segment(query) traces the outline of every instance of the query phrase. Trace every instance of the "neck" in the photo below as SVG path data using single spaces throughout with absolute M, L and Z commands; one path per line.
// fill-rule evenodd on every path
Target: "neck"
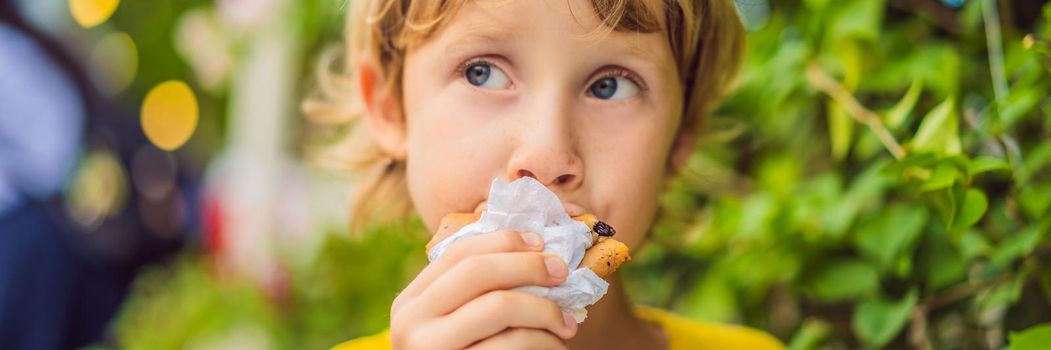
M 568 342 L 571 349 L 599 349 L 606 350 L 629 349 L 667 349 L 667 343 L 662 328 L 655 324 L 644 321 L 635 316 L 631 302 L 625 293 L 618 274 L 611 278 L 607 294 L 597 303 L 588 308 L 588 316 L 585 322 L 581 323 L 576 336 Z

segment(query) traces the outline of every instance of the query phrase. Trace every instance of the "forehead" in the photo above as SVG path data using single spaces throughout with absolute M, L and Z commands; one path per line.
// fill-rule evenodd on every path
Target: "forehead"
M 488 10 L 509 9 L 525 18 L 526 13 L 515 11 L 528 9 L 541 10 L 549 14 L 558 13 L 568 13 L 580 20 L 583 26 L 593 28 L 605 21 L 608 26 L 618 30 L 644 32 L 654 32 L 661 31 L 664 27 L 664 14 L 670 9 L 664 8 L 672 5 L 663 0 L 461 0 L 448 3 L 438 6 L 446 8 L 438 12 L 449 11 L 456 11 L 462 7 L 473 7 Z
M 500 1 L 465 1 L 459 9 L 443 22 L 437 32 L 431 34 L 429 41 L 442 42 L 448 49 L 455 49 L 461 46 L 518 43 L 530 41 L 555 39 L 575 47 L 589 48 L 600 47 L 616 49 L 620 52 L 644 58 L 653 58 L 665 51 L 668 45 L 662 17 L 653 15 L 662 12 L 663 3 L 658 0 L 628 0 L 620 11 L 626 11 L 615 28 L 611 28 L 602 22 L 617 12 L 617 9 L 596 10 L 596 5 L 605 7 L 607 3 L 620 3 L 616 1 L 592 0 L 504 0 Z M 636 30 L 641 26 L 653 30 Z

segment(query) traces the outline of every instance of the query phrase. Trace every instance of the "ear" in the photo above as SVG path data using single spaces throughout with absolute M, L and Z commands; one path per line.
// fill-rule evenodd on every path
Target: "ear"
M 386 91 L 384 79 L 378 70 L 373 65 L 362 62 L 357 67 L 358 85 L 365 111 L 364 117 L 373 138 L 382 151 L 388 156 L 396 160 L 404 160 L 407 156 L 407 126 L 400 107 L 400 102 Z
M 673 144 L 671 148 L 668 160 L 668 170 L 666 177 L 669 179 L 679 174 L 689 159 L 697 143 L 697 132 L 687 127 L 683 127 L 677 134 Z

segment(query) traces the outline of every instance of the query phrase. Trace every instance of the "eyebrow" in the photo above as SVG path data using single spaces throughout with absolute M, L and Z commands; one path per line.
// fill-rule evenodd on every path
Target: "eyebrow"
M 677 70 L 674 64 L 674 58 L 671 66 L 667 67 L 659 62 L 658 58 L 661 54 L 653 51 L 655 48 L 650 45 L 642 45 L 640 36 L 634 36 L 628 40 L 624 40 L 608 41 L 602 44 L 595 43 L 593 52 L 601 52 L 612 55 L 618 56 L 628 61 L 634 62 L 637 64 L 648 66 L 656 73 L 670 69 L 674 74 Z M 645 35 L 649 35 L 654 33 L 639 33 Z M 616 35 L 612 33 L 609 35 Z
M 491 30 L 485 30 L 481 28 L 462 29 L 453 35 L 454 39 L 451 40 L 446 46 L 445 52 L 452 52 L 459 51 L 463 47 L 469 47 L 473 45 L 478 45 L 513 42 L 521 36 L 514 31 L 500 30 L 501 29 Z

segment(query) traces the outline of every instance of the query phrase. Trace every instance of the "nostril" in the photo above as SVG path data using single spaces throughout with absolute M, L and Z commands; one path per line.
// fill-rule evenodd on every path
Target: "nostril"
M 562 175 L 557 178 L 556 179 L 555 184 L 563 184 L 568 183 L 573 180 L 575 176 L 571 174 L 564 174 L 566 175 Z
M 526 177 L 531 177 L 535 179 L 536 179 L 536 176 L 531 172 L 528 170 L 522 169 L 518 171 L 518 176 L 519 178 Z

